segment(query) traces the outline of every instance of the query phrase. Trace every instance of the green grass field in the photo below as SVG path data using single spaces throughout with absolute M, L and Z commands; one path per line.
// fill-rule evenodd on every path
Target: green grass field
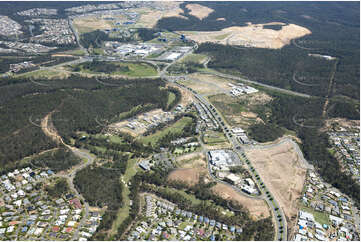
M 209 144 L 222 143 L 227 141 L 226 137 L 225 136 L 222 132 L 212 131 L 207 131 L 206 134 L 210 136 L 204 136 L 203 139 L 205 143 Z
M 49 78 L 49 79 L 57 77 L 60 78 L 65 78 L 66 74 L 64 72 L 56 70 L 36 70 L 38 71 L 30 72 L 27 73 L 27 72 L 20 74 L 16 74 L 17 77 L 22 77 L 27 78 L 31 77 L 35 79 L 38 78 Z
M 185 126 L 193 121 L 192 120 L 190 117 L 183 117 L 175 123 L 170 126 L 158 131 L 155 133 L 151 135 L 144 137 L 142 136 L 138 139 L 142 142 L 146 144 L 150 143 L 149 142 L 153 145 L 155 145 L 157 141 L 168 133 L 168 132 L 176 134 L 180 134 Z
M 124 220 L 128 215 L 130 210 L 130 201 L 129 196 L 130 192 L 127 184 L 132 177 L 136 174 L 139 168 L 137 166 L 137 159 L 132 159 L 128 161 L 128 165 L 124 175 L 123 178 L 124 181 L 122 195 L 124 203 L 124 206 L 118 210 L 117 218 L 116 219 L 113 223 L 111 231 L 111 235 L 112 235 L 116 234 L 117 230 L 117 229 Z
M 144 63 L 136 63 L 116 62 L 104 62 L 103 65 L 112 65 L 115 69 L 119 68 L 120 69 L 106 74 L 121 75 L 123 75 L 133 77 L 137 77 L 156 76 L 157 74 L 157 70 L 152 66 L 148 64 Z M 78 72 L 82 72 L 92 74 L 94 74 L 105 73 L 94 69 L 87 69 L 83 67 L 86 66 L 82 63 L 71 67 L 74 69 L 79 67 L 80 71 Z M 122 70 L 125 66 L 128 70 L 124 71 Z
M 195 151 L 198 148 L 193 146 L 192 147 L 186 148 L 178 147 L 174 150 L 173 154 L 178 155 L 180 155 L 186 153 Z
M 216 36 L 215 39 L 218 40 L 222 40 L 229 36 L 231 34 L 227 33 L 225 34 Z
M 93 48 L 93 53 L 97 55 L 103 55 L 104 54 L 104 50 L 100 48 L 95 48 L 94 50 Z
M 84 51 L 81 49 L 76 49 L 67 51 L 63 52 L 56 53 L 59 54 L 72 55 L 81 56 L 85 55 L 85 51 Z
M 190 54 L 188 55 L 180 61 L 184 63 L 189 62 L 202 63 L 206 60 L 207 56 L 206 55 L 198 54 Z
M 321 224 L 325 224 L 330 225 L 330 223 L 329 216 L 325 213 L 320 212 L 316 211 L 311 208 L 304 206 L 306 205 L 301 204 L 300 209 L 301 210 L 308 212 L 314 215 L 315 220 Z
M 176 97 L 174 93 L 173 92 L 169 92 L 168 94 L 168 98 L 167 105 L 168 106 L 174 101 Z

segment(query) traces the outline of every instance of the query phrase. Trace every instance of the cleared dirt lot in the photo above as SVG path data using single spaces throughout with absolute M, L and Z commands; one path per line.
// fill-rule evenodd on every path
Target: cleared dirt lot
M 312 32 L 306 28 L 293 24 L 286 24 L 278 22 L 274 22 L 272 23 L 260 24 L 256 24 L 248 23 L 248 26 L 234 26 L 220 30 L 220 31 L 203 32 L 187 31 L 186 36 L 191 39 L 199 43 L 210 42 L 223 44 L 236 45 L 241 45 L 249 47 L 264 48 L 278 49 L 290 43 L 291 40 L 297 38 L 310 34 Z M 281 25 L 281 30 L 265 29 L 262 27 L 268 25 Z
M 194 185 L 198 183 L 201 176 L 208 177 L 207 165 L 206 164 L 205 158 L 203 153 L 199 152 L 195 152 L 195 153 L 188 154 L 181 156 L 177 158 L 177 163 L 180 164 L 180 168 L 173 171 L 168 175 L 168 180 L 175 180 L 184 182 L 189 184 L 190 185 Z
M 188 18 L 180 14 L 185 12 L 178 6 L 183 2 L 167 2 L 163 1 L 159 4 L 162 4 L 162 7 L 167 8 L 163 11 L 159 11 L 151 9 L 139 9 L 142 13 L 140 18 L 138 22 L 140 24 L 144 27 L 150 28 L 154 27 L 159 19 L 169 17 L 176 17 L 186 19 Z
M 217 194 L 225 199 L 233 200 L 234 201 L 238 202 L 243 205 L 246 209 L 248 209 L 252 218 L 256 220 L 270 216 L 269 208 L 268 207 L 266 203 L 262 200 L 249 198 L 245 196 L 243 196 L 238 193 L 230 187 L 226 185 L 219 183 L 216 186 L 212 187 L 212 191 L 213 190 L 215 194 Z
M 210 8 L 197 4 L 188 4 L 187 3 L 186 8 L 190 10 L 190 14 L 200 19 L 201 20 L 207 17 L 210 13 L 214 12 L 214 10 Z
M 296 152 L 291 142 L 288 141 L 268 148 L 247 149 L 246 154 L 268 188 L 275 197 L 275 198 L 279 203 L 285 214 L 289 219 L 293 216 L 297 214 L 297 200 L 301 195 L 306 175 L 306 169 L 301 167 L 301 159 Z
M 229 83 L 236 83 L 232 80 L 229 80 L 211 75 L 205 74 L 200 74 L 196 73 L 198 74 L 191 74 L 188 79 L 184 81 L 180 81 L 180 83 L 186 86 L 191 88 L 200 94 L 211 95 L 228 92 L 232 89 L 231 88 L 228 84 Z
M 74 19 L 74 24 L 77 29 L 81 32 L 83 33 L 86 32 L 90 32 L 98 29 L 100 30 L 107 29 L 111 29 L 112 27 L 111 22 L 100 18 L 94 17 L 80 17 L 82 18 L 78 18 Z

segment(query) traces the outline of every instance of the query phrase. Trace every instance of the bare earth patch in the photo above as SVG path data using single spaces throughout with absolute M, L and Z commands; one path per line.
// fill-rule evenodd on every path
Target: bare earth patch
M 214 12 L 214 10 L 210 8 L 197 4 L 188 4 L 187 3 L 186 8 L 190 10 L 190 14 L 200 19 L 201 20 L 207 17 L 210 13 Z
M 192 74 L 188 76 L 189 78 L 185 81 L 181 81 L 181 83 L 188 87 L 192 88 L 194 90 L 200 94 L 211 95 L 228 92 L 232 89 L 231 88 L 228 84 L 229 83 L 236 83 L 232 80 L 229 80 L 211 75 L 207 74 L 202 74 L 196 73 L 198 74 Z
M 249 211 L 252 218 L 256 220 L 263 218 L 269 217 L 270 215 L 269 209 L 265 201 L 258 199 L 254 199 L 243 196 L 238 193 L 230 187 L 226 185 L 219 183 L 216 186 L 212 187 L 212 191 L 223 198 L 228 200 L 232 200 L 236 202 L 238 202 L 242 205 Z
M 263 105 L 269 103 L 271 100 L 272 102 L 272 97 L 263 92 L 258 92 L 250 95 L 246 95 L 240 96 L 240 99 L 244 98 L 248 100 L 249 101 L 249 105 Z
M 168 86 L 176 88 L 181 92 L 181 100 L 179 104 L 181 104 L 183 106 L 187 106 L 189 104 L 194 102 L 193 98 L 193 94 L 189 91 L 182 88 L 180 88 L 174 84 L 170 83 L 166 83 L 168 84 L 165 86 L 169 87 Z
M 171 172 L 168 176 L 168 180 L 181 181 L 188 184 L 192 186 L 193 185 L 197 184 L 201 175 L 204 175 L 208 172 L 204 169 L 200 168 L 185 168 L 183 169 L 178 169 Z
M 115 123 L 113 123 L 108 126 L 110 131 L 111 130 L 114 131 L 123 132 L 127 133 L 134 137 L 137 137 L 145 132 L 146 132 L 146 128 L 139 128 L 135 130 L 133 130 L 127 127 L 126 124 L 127 126 L 130 122 L 127 120 L 123 120 L 123 121 Z M 160 109 L 155 109 L 146 113 L 147 115 L 151 117 L 162 113 L 164 112 Z M 137 121 L 138 120 L 140 120 L 146 116 L 144 114 L 140 114 L 136 116 Z
M 257 118 L 257 114 L 256 114 L 252 112 L 241 112 L 241 116 L 248 118 Z
M 311 34 L 311 31 L 306 28 L 293 24 L 286 24 L 278 22 L 271 22 L 273 23 L 260 24 L 256 24 L 248 23 L 248 26 L 235 26 L 229 27 L 219 31 L 199 32 L 191 31 L 187 31 L 186 36 L 191 39 L 199 43 L 210 42 L 223 44 L 236 45 L 240 45 L 248 47 L 265 48 L 278 49 L 284 46 L 290 44 L 291 39 L 299 38 L 306 35 Z M 262 27 L 266 25 L 282 25 L 281 30 L 265 29 Z M 224 36 L 223 40 L 219 36 Z
M 292 144 L 288 141 L 272 147 L 246 150 L 246 154 L 260 175 L 267 187 L 275 197 L 275 198 L 279 203 L 285 214 L 289 219 L 293 216 L 297 215 L 297 201 L 301 195 L 306 175 L 306 169 L 301 167 L 301 159 L 296 152 Z
M 204 155 L 200 152 L 196 152 L 196 153 L 187 154 L 179 157 L 177 159 L 177 164 L 181 164 L 181 168 L 173 171 L 168 175 L 168 180 L 182 181 L 190 185 L 194 185 L 198 183 L 201 176 L 207 177 L 208 175 L 207 167 Z
M 161 18 L 173 17 L 184 18 L 182 19 L 187 19 L 188 18 L 180 14 L 184 13 L 184 11 L 178 6 L 183 2 L 167 2 L 164 1 L 160 2 L 163 5 L 161 6 L 167 8 L 163 11 L 155 10 L 148 9 L 143 12 L 145 13 L 142 13 L 138 22 L 140 24 L 144 27 L 149 28 L 153 28 Z
M 79 18 L 74 19 L 74 24 L 77 29 L 81 32 L 89 32 L 100 29 L 98 30 L 111 29 L 112 27 L 111 22 L 100 18 L 94 17 L 81 17 Z

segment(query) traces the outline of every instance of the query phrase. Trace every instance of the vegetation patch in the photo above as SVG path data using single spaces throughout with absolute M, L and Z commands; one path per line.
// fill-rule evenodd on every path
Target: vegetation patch
M 116 75 L 122 75 L 134 77 L 156 76 L 157 72 L 154 67 L 146 63 L 139 63 L 117 62 L 111 62 L 91 61 L 93 62 L 88 62 L 76 65 L 72 67 L 72 70 L 76 72 L 97 73 L 104 73 Z
M 277 125 L 269 124 L 258 123 L 249 127 L 249 136 L 259 142 L 266 142 L 275 140 L 280 137 L 284 135 L 284 130 L 276 126 Z
M 45 189 L 49 196 L 53 198 L 59 198 L 64 196 L 71 191 L 69 187 L 66 179 L 64 178 L 60 178 L 56 180 L 54 184 L 46 186 L 46 188 Z
M 205 132 L 203 136 L 203 142 L 206 144 L 214 144 L 226 142 L 228 141 L 225 136 L 223 132 L 214 131 L 208 130 L 210 131 Z
M 31 164 L 34 166 L 38 167 L 49 168 L 56 171 L 64 170 L 68 169 L 73 166 L 78 164 L 81 162 L 80 158 L 74 155 L 72 151 L 64 147 L 55 150 L 49 151 L 37 156 L 31 160 Z
M 188 125 L 192 123 L 192 118 L 188 117 L 184 117 L 179 120 L 170 126 L 163 129 L 155 133 L 148 136 L 143 136 L 138 139 L 145 144 L 149 143 L 153 146 L 161 139 L 167 135 L 180 135 L 183 133 L 183 129 Z
M 95 206 L 100 207 L 107 206 L 108 209 L 113 210 L 117 209 L 123 205 L 122 193 L 123 185 L 119 182 L 120 173 L 117 171 L 101 168 L 103 167 L 93 167 L 89 166 L 77 172 L 75 177 L 74 182 L 77 188 L 88 202 L 91 206 Z

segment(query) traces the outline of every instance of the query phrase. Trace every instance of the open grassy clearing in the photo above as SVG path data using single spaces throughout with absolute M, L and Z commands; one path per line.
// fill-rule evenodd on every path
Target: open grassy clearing
M 112 228 L 110 232 L 111 236 L 117 233 L 117 229 L 124 220 L 128 215 L 130 210 L 130 201 L 129 196 L 130 192 L 127 184 L 128 184 L 129 180 L 136 174 L 139 169 L 137 166 L 137 163 L 138 159 L 132 159 L 128 161 L 128 163 L 127 168 L 124 175 L 120 179 L 124 186 L 123 187 L 122 193 L 123 201 L 124 206 L 118 210 L 117 218 L 116 219 L 113 223 Z
M 104 50 L 100 48 L 95 48 L 91 51 L 96 55 L 104 55 Z
M 180 169 L 176 169 L 169 174 L 168 176 L 168 180 L 182 181 L 190 185 L 194 185 L 198 183 L 201 177 L 205 177 L 209 182 L 210 178 L 208 174 L 207 166 L 204 154 L 200 152 L 196 152 L 198 153 L 194 153 L 181 156 L 177 158 L 177 165 Z
M 150 143 L 149 142 L 153 145 L 155 145 L 157 141 L 167 134 L 169 133 L 178 134 L 182 133 L 182 131 L 184 127 L 192 122 L 192 119 L 189 117 L 184 117 L 182 118 L 170 126 L 157 132 L 151 135 L 147 136 L 142 136 L 138 138 L 140 141 L 146 144 Z
M 193 147 L 177 147 L 173 152 L 173 154 L 178 155 L 186 154 L 192 152 L 198 151 L 200 148 L 201 147 L 197 147 L 191 146 Z
M 68 77 L 70 75 L 60 70 L 56 70 L 52 69 L 54 70 L 40 70 L 32 72 L 25 73 L 16 75 L 18 77 L 30 78 L 30 77 L 35 79 L 38 78 L 45 78 L 49 79 L 56 78 L 64 79 Z
M 220 143 L 227 142 L 227 140 L 223 132 L 220 132 L 209 130 L 204 134 L 203 139 L 204 143 L 209 144 L 215 144 Z
M 231 88 L 229 85 L 229 83 L 237 84 L 234 80 L 231 80 L 223 78 L 208 74 L 194 73 L 188 76 L 191 77 L 186 80 L 182 81 L 180 81 L 180 83 L 192 89 L 200 94 L 211 95 L 230 92 Z
M 302 204 L 300 206 L 300 210 L 302 210 L 310 213 L 314 215 L 315 220 L 321 224 L 325 224 L 330 225 L 330 223 L 329 216 L 325 213 L 319 212 L 314 210 L 314 209 L 307 207 Z
M 173 188 L 166 187 L 168 188 L 166 188 L 168 191 L 175 192 L 188 199 L 192 202 L 192 205 L 198 205 L 203 202 L 204 202 L 208 205 L 212 204 L 214 206 L 220 210 L 218 211 L 222 211 L 221 212 L 228 216 L 232 216 L 233 215 L 231 211 L 227 210 L 220 206 L 216 205 L 211 201 L 209 200 L 203 201 L 198 199 L 193 195 L 189 194 L 182 190 L 178 190 Z
M 75 27 L 79 32 L 80 34 L 90 32 L 97 30 L 110 29 L 112 28 L 112 22 L 96 17 L 80 17 L 82 18 L 78 18 L 74 19 L 74 23 L 73 21 Z
M 237 96 L 239 97 L 233 97 L 223 94 L 213 95 L 208 97 L 208 100 L 220 111 L 226 122 L 233 126 L 239 126 L 246 129 L 253 124 L 260 122 L 263 122 L 257 113 L 261 113 L 266 117 L 270 111 L 265 107 L 265 104 L 271 101 L 271 97 L 263 92 L 258 92 L 252 94 Z
M 101 134 L 97 134 L 93 136 L 96 138 L 101 138 L 105 139 L 104 138 L 109 140 L 110 142 L 115 143 L 120 143 L 118 144 L 124 143 L 124 139 L 122 137 L 115 135 L 107 135 Z
M 81 49 L 75 49 L 73 50 L 72 50 L 61 52 L 56 53 L 55 55 L 72 55 L 81 56 L 85 55 L 85 51 L 84 51 Z
M 207 56 L 202 54 L 192 54 L 194 53 L 187 55 L 186 57 L 181 60 L 181 62 L 185 63 L 188 62 L 200 63 L 200 64 L 204 62 L 207 58 Z
M 137 63 L 115 62 L 99 62 L 95 63 L 93 62 L 91 63 L 82 63 L 71 67 L 73 71 L 93 74 L 106 73 L 106 74 L 121 75 L 133 77 L 137 77 L 156 76 L 158 71 L 152 66 L 148 64 L 144 63 Z
M 174 101 L 176 97 L 174 93 L 173 92 L 169 92 L 168 97 L 167 106 L 168 106 Z

